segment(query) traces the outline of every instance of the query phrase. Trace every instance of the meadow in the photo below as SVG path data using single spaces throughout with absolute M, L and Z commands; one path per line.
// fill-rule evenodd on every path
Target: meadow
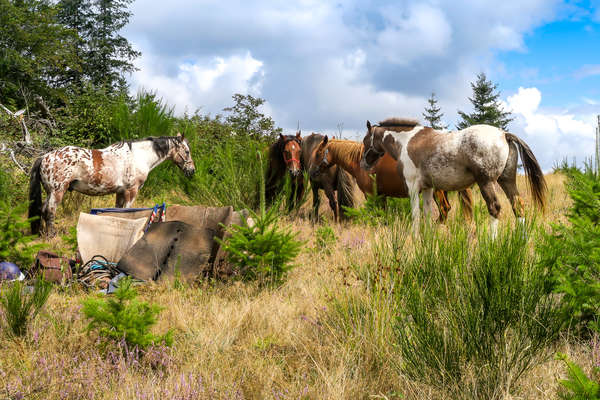
M 560 351 L 589 370 L 600 361 L 599 345 L 561 333 L 551 337 L 531 338 L 531 325 L 523 331 L 524 316 L 510 316 L 492 341 L 489 355 L 467 358 L 466 339 L 454 341 L 456 349 L 440 349 L 439 356 L 459 365 L 441 370 L 410 356 L 403 341 L 416 348 L 414 354 L 424 362 L 430 354 L 402 332 L 404 311 L 415 306 L 415 294 L 438 300 L 425 306 L 425 317 L 431 317 L 430 333 L 458 336 L 456 315 L 451 303 L 463 297 L 449 286 L 465 284 L 452 264 L 463 258 L 485 253 L 490 257 L 505 258 L 507 269 L 516 259 L 525 273 L 534 265 L 536 242 L 551 223 L 562 222 L 571 202 L 564 188 L 564 177 L 559 173 L 548 175 L 550 206 L 544 215 L 535 216 L 525 235 L 516 229 L 506 198 L 502 203 L 501 232 L 497 241 L 486 240 L 483 202 L 477 194 L 475 223 L 465 224 L 452 197 L 454 207 L 447 225 L 433 225 L 419 241 L 410 236 L 408 222 L 399 218 L 394 224 L 372 226 L 327 222 L 313 226 L 308 217 L 308 204 L 279 222 L 292 228 L 306 244 L 284 284 L 269 289 L 252 282 L 150 283 L 139 288 L 142 299 L 164 306 L 155 329 L 160 332 L 173 327 L 175 340 L 172 347 L 157 346 L 142 356 L 120 345 L 100 351 L 96 336 L 86 331 L 87 324 L 81 313 L 81 301 L 90 294 L 76 285 L 55 288 L 40 316 L 35 320 L 24 338 L 16 339 L 0 334 L 0 393 L 6 398 L 191 399 L 203 398 L 342 399 L 371 398 L 392 399 L 492 398 L 537 399 L 556 398 L 560 378 L 565 378 L 565 364 L 553 358 Z M 58 214 L 59 231 L 66 233 L 75 224 L 79 212 L 93 206 L 112 206 L 113 198 L 87 198 L 71 193 Z M 504 279 L 505 285 L 518 282 L 536 285 L 530 277 L 518 274 Z M 422 283 L 440 280 L 427 291 L 420 293 L 410 280 L 417 279 Z M 45 246 L 63 253 L 67 247 L 59 236 Z M 529 292 L 515 300 L 499 299 L 499 304 L 516 306 L 529 296 Z M 526 367 L 510 365 L 511 357 L 525 354 Z M 138 205 L 147 205 L 151 199 L 138 199 Z M 417 290 L 401 290 L 396 283 Z M 321 212 L 332 218 L 324 205 Z M 323 235 L 324 230 L 333 231 L 334 235 Z M 526 188 L 520 176 L 519 188 Z M 171 200 L 180 201 L 181 193 Z M 527 351 L 537 345 L 535 353 Z

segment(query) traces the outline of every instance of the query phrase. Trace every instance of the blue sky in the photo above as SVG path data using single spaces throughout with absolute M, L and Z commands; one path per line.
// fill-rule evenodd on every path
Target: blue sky
M 434 0 L 342 0 L 331 2 L 320 0 L 281 1 L 274 0 L 235 1 L 213 0 L 137 0 L 132 5 L 133 17 L 123 33 L 143 55 L 135 62 L 139 70 L 131 76 L 132 91 L 143 87 L 155 91 L 180 112 L 218 113 L 231 104 L 232 93 L 247 93 L 267 99 L 264 109 L 284 130 L 293 131 L 299 121 L 304 132 L 336 132 L 339 124 L 343 124 L 344 136 L 358 140 L 364 135 L 366 119 L 375 122 L 390 116 L 420 117 L 429 95 L 435 90 L 447 123 L 455 124 L 457 110 L 470 111 L 471 82 L 481 70 L 498 85 L 503 103 L 516 116 L 509 129 L 528 142 L 546 170 L 563 157 L 583 159 L 592 153 L 596 115 L 600 110 L 600 0 L 583 1 L 537 0 Z

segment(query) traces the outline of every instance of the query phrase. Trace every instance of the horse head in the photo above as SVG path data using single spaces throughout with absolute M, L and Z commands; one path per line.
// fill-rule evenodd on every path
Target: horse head
M 302 151 L 302 142 L 301 133 L 302 132 L 298 131 L 295 136 L 290 135 L 288 136 L 284 136 L 280 133 L 280 138 L 279 140 L 283 142 L 282 155 L 284 161 L 287 169 L 293 177 L 298 176 L 302 171 L 301 159 Z
M 370 121 L 367 121 L 367 133 L 363 140 L 364 149 L 360 164 L 362 169 L 371 170 L 375 166 L 381 157 L 386 153 L 383 144 L 383 130 L 377 129 L 371 126 Z
M 321 142 L 316 148 L 311 156 L 310 163 L 310 167 L 309 171 L 310 175 L 313 179 L 317 177 L 323 172 L 329 168 L 333 165 L 330 161 L 328 145 L 328 138 L 326 135 Z
M 178 133 L 176 137 L 172 141 L 173 146 L 170 148 L 169 156 L 173 161 L 184 173 L 187 177 L 191 177 L 195 172 L 195 167 L 193 159 L 192 159 L 188 142 L 181 133 Z

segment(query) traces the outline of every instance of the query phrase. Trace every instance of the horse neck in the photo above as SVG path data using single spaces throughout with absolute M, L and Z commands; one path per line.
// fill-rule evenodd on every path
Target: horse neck
M 360 165 L 360 160 L 355 160 L 348 156 L 348 154 L 342 151 L 343 146 L 347 146 L 347 144 L 343 145 L 340 142 L 339 144 L 333 141 L 328 146 L 329 149 L 330 163 L 338 165 L 345 170 L 351 174 L 355 177 L 362 171 Z M 356 143 L 356 146 L 362 146 L 362 143 Z M 362 155 L 362 149 L 361 152 Z
M 168 154 L 162 156 L 155 152 L 152 141 L 148 140 L 143 140 L 145 141 L 133 142 L 131 147 L 132 159 L 134 163 L 139 169 L 144 171 L 149 172 L 161 163 L 168 158 Z

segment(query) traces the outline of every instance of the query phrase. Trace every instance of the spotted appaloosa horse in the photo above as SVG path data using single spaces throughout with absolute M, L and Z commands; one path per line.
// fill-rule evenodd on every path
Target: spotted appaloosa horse
M 516 136 L 495 127 L 487 125 L 475 125 L 462 130 L 446 133 L 418 125 L 410 129 L 397 128 L 402 120 L 392 118 L 373 126 L 367 120 L 367 133 L 363 141 L 365 148 L 361 162 L 362 168 L 369 169 L 387 152 L 398 161 L 398 169 L 403 172 L 410 195 L 414 231 L 418 230 L 420 212 L 419 207 L 419 192 L 423 193 L 424 214 L 430 214 L 434 188 L 450 191 L 465 189 L 477 182 L 485 201 L 491 218 L 491 234 L 496 235 L 500 207 L 493 184 L 498 183 L 508 197 L 516 217 L 521 219 L 523 215 L 523 203 L 517 188 L 516 179 L 518 152 L 521 157 L 534 199 L 538 206 L 543 209 L 545 205 L 547 189 L 545 180 L 539 164 L 528 145 Z
M 51 238 L 55 233 L 53 225 L 56 210 L 67 190 L 73 190 L 92 196 L 116 193 L 116 208 L 129 207 L 133 204 L 139 190 L 143 185 L 150 171 L 165 160 L 170 159 L 189 177 L 196 171 L 187 141 L 182 134 L 172 137 L 151 137 L 137 141 L 119 142 L 101 150 L 67 146 L 47 153 L 36 160 L 31 171 L 29 193 L 30 204 L 29 217 L 41 216 L 46 226 L 46 234 Z M 41 220 L 36 220 L 31 223 L 32 233 L 36 234 L 40 232 Z M 48 195 L 42 206 L 41 185 Z

